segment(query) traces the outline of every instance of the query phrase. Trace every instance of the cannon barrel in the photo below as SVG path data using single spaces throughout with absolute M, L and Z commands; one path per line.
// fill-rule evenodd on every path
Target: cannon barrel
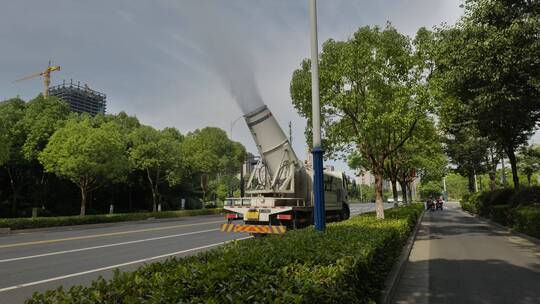
M 271 177 L 278 173 L 281 167 L 284 163 L 293 164 L 297 167 L 303 165 L 299 161 L 290 144 L 289 140 L 266 105 L 265 104 L 244 116 L 246 122 L 251 133 L 260 155 Z

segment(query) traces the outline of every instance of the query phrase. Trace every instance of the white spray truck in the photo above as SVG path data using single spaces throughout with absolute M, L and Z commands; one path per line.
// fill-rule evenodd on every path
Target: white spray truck
M 314 216 L 313 195 L 313 170 L 310 164 L 300 162 L 290 144 L 289 140 L 266 105 L 264 105 L 244 116 L 260 155 L 260 159 L 250 174 L 245 187 L 245 196 L 238 198 L 227 198 L 224 207 L 228 223 L 222 225 L 221 230 L 225 232 L 245 232 L 255 234 L 276 234 L 285 233 L 287 229 L 296 229 L 312 224 Z M 324 186 L 325 210 L 327 219 L 343 220 L 349 218 L 350 212 L 347 200 L 347 181 L 343 173 L 332 171 L 324 171 Z

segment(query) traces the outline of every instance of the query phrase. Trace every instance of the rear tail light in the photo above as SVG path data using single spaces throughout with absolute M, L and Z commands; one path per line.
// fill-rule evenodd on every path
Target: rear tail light
M 278 214 L 277 217 L 278 220 L 292 220 L 293 218 L 292 214 Z
M 239 214 L 235 213 L 228 213 L 227 215 L 226 213 L 226 218 L 229 219 L 234 219 L 239 217 Z

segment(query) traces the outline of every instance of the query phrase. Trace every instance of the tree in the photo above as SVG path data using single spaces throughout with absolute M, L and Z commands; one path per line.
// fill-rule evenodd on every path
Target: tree
M 384 218 L 384 212 L 382 195 L 384 162 L 410 138 L 419 118 L 425 116 L 429 103 L 429 96 L 425 81 L 427 77 L 425 63 L 414 53 L 412 40 L 397 32 L 390 24 L 383 29 L 376 27 L 362 27 L 347 41 L 335 41 L 331 39 L 325 42 L 320 57 L 320 93 L 322 126 L 324 138 L 323 145 L 327 151 L 328 156 L 356 151 L 369 163 L 370 171 L 375 175 L 377 218 Z M 302 61 L 301 68 L 293 72 L 290 89 L 293 104 L 299 113 L 311 122 L 311 105 L 310 60 Z M 308 122 L 307 134 L 311 133 Z
M 5 126 L 0 126 L 0 166 L 2 166 L 9 160 L 10 144 L 9 139 L 7 135 L 7 130 L 3 127 Z
M 46 146 L 49 139 L 56 130 L 63 126 L 65 121 L 68 117 L 70 112 L 69 107 L 67 103 L 53 96 L 44 99 L 41 94 L 27 103 L 25 114 L 21 122 L 22 127 L 25 129 L 26 139 L 22 148 L 25 159 L 29 161 L 36 161 L 39 154 Z
M 25 114 L 26 106 L 25 102 L 19 98 L 13 98 L 0 103 L 0 121 L 3 131 L 3 150 L 5 151 L 3 164 L 8 174 L 12 193 L 11 202 L 11 208 L 13 213 L 15 213 L 17 206 L 19 190 L 21 189 L 20 184 L 24 179 L 28 168 L 27 163 L 21 151 L 26 139 L 26 135 L 22 126 L 21 122 Z
M 536 146 L 524 146 L 521 150 L 517 157 L 520 165 L 520 170 L 526 175 L 529 188 L 531 185 L 531 179 L 532 175 L 540 169 L 540 147 Z
M 130 137 L 131 146 L 129 149 L 129 160 L 134 168 L 144 171 L 148 180 L 152 193 L 152 199 L 153 203 L 152 208 L 153 212 L 157 212 L 157 205 L 159 198 L 159 186 L 166 180 L 171 186 L 176 184 L 180 181 L 181 171 L 181 147 L 182 135 L 175 129 L 166 129 L 162 131 L 156 130 L 149 126 L 141 126 L 134 130 Z
M 104 123 L 97 126 L 93 125 L 91 117 L 83 117 L 82 119 L 72 118 L 66 121 L 65 126 L 59 129 L 53 134 L 44 150 L 38 157 L 46 171 L 68 179 L 79 187 L 81 194 L 80 216 L 85 215 L 88 194 L 108 182 L 123 179 L 128 169 L 127 159 L 124 152 L 124 142 L 119 131 L 118 126 L 113 123 Z
M 246 154 L 245 148 L 240 144 L 229 140 L 225 131 L 218 128 L 211 127 L 207 127 L 202 129 L 198 129 L 193 132 L 188 133 L 182 145 L 182 154 L 185 161 L 191 172 L 198 175 L 202 194 L 203 200 L 207 199 L 209 181 L 219 173 L 237 172 L 232 169 L 240 167 Z
M 70 114 L 69 106 L 66 102 L 53 96 L 44 99 L 41 94 L 27 103 L 25 114 L 21 121 L 21 126 L 23 127 L 26 138 L 22 150 L 23 155 L 29 166 L 28 176 L 27 180 L 31 186 L 26 192 L 35 198 L 31 200 L 35 206 L 43 206 L 47 204 L 46 200 L 48 188 L 49 177 L 43 169 L 37 158 L 39 154 L 44 149 L 53 133 L 63 125 Z
M 433 120 L 427 117 L 418 121 L 412 137 L 399 149 L 390 157 L 393 167 L 392 174 L 396 174 L 393 179 L 398 181 L 402 190 L 402 195 L 404 202 L 408 202 L 408 197 L 407 192 L 409 192 L 412 202 L 411 183 L 419 176 L 424 183 L 431 181 L 440 181 L 446 173 L 447 160 L 444 154 L 440 136 Z
M 538 30 L 540 26 L 540 2 L 524 0 L 515 1 L 501 0 L 468 0 L 465 6 L 465 14 L 455 27 L 444 27 L 438 33 L 435 56 L 436 66 L 435 74 L 445 94 L 458 100 L 462 105 L 461 116 L 475 125 L 481 136 L 486 137 L 504 150 L 510 161 L 512 168 L 514 187 L 519 188 L 515 150 L 527 141 L 540 119 L 540 45 L 538 41 Z
M 488 149 L 490 145 L 489 141 L 479 135 L 474 127 L 461 127 L 461 128 L 453 131 L 445 140 L 445 147 L 446 153 L 449 157 L 451 162 L 454 166 L 456 172 L 468 178 L 469 192 L 475 192 L 475 175 L 481 174 L 487 171 L 487 169 L 485 161 L 488 156 Z

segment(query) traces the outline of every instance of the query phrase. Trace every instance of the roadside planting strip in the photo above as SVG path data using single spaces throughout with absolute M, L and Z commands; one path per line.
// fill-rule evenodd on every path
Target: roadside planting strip
M 134 264 L 143 263 L 154 260 L 172 256 L 194 251 L 205 249 L 218 246 L 237 240 L 242 240 L 252 238 L 252 236 L 249 236 L 223 242 L 215 243 L 198 247 L 174 252 L 156 256 L 133 261 L 123 263 L 99 268 L 89 270 L 65 275 L 32 282 L 16 285 L 3 288 L 0 288 L 0 293 L 21 288 L 27 287 L 60 280 L 69 278 L 112 269 L 130 265 Z

